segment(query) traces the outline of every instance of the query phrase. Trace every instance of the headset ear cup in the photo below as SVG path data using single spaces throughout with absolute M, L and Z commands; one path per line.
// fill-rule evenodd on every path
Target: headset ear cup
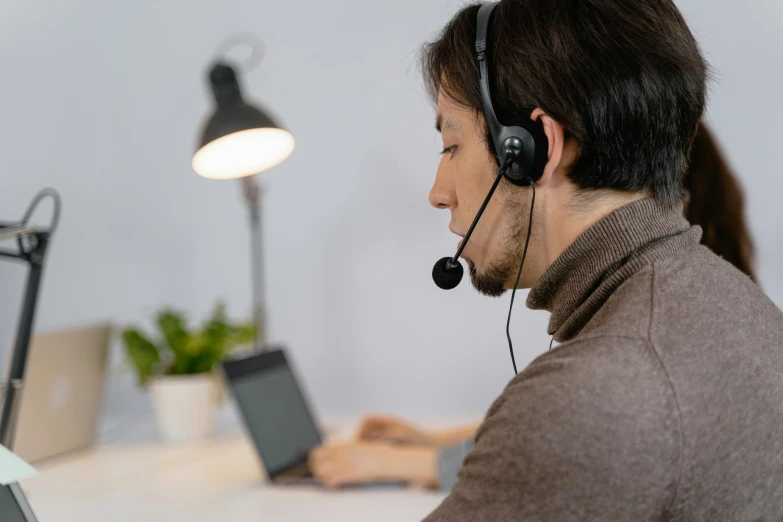
M 526 170 L 521 162 L 522 161 L 514 161 L 506 170 L 505 177 L 512 183 L 516 185 L 522 186 L 527 185 L 526 181 L 527 177 L 525 174 Z
M 543 174 L 544 169 L 548 160 L 548 141 L 541 122 L 528 119 L 521 122 L 520 126 L 530 133 L 533 139 L 535 146 L 532 161 L 529 165 L 526 165 L 524 179 L 522 180 L 523 184 L 527 184 L 528 177 L 534 182 L 538 181 Z
M 531 171 L 531 179 L 535 182 L 539 180 L 543 174 L 546 165 L 548 161 L 548 152 L 549 146 L 548 139 L 544 131 L 543 124 L 539 121 L 529 120 L 530 131 L 536 144 L 535 149 L 534 160 Z
M 518 186 L 528 186 L 528 178 L 535 182 L 541 178 L 548 158 L 548 142 L 541 123 L 529 119 L 512 126 L 503 127 L 505 133 L 508 137 L 504 143 L 515 141 L 521 150 L 517 159 L 507 168 L 505 176 L 508 181 Z M 534 150 L 524 150 L 526 146 Z

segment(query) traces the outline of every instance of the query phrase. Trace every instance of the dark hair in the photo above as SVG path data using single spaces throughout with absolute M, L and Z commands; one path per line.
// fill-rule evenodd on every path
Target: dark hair
M 501 123 L 529 117 L 532 109 L 539 107 L 563 126 L 567 138 L 576 138 L 581 152 L 567 174 L 580 189 L 612 189 L 649 192 L 660 200 L 675 200 L 681 196 L 681 184 L 692 140 L 705 105 L 707 65 L 687 25 L 672 0 L 503 0 L 493 13 L 487 44 L 493 102 Z M 423 47 L 422 67 L 429 94 L 435 99 L 439 91 L 483 116 L 474 43 L 479 4 L 460 9 L 436 39 Z
M 756 279 L 753 269 L 754 246 L 745 222 L 743 193 L 709 129 L 702 123 L 695 137 L 692 149 L 690 165 L 684 184 L 689 196 L 685 211 L 686 217 L 692 224 L 700 225 L 703 230 L 702 243 L 714 252 L 731 263 L 755 281 Z

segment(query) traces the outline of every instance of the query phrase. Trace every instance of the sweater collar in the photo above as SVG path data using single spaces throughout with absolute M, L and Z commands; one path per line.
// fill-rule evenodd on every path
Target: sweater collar
M 545 272 L 531 290 L 527 299 L 527 306 L 532 309 L 543 309 L 551 312 L 548 332 L 559 342 L 564 342 L 576 336 L 615 290 L 632 275 L 656 261 L 670 257 L 699 242 L 701 235 L 700 227 L 691 227 L 682 215 L 682 203 L 664 203 L 650 198 L 633 202 L 614 211 L 589 228 L 570 245 Z

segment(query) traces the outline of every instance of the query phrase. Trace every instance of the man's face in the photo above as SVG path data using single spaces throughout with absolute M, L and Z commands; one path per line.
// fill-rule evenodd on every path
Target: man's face
M 441 133 L 444 150 L 429 197 L 432 206 L 442 209 L 449 209 L 451 213 L 450 230 L 457 235 L 464 237 L 498 173 L 498 167 L 486 144 L 483 120 L 468 109 L 462 107 L 442 93 L 438 98 L 436 125 Z M 498 296 L 512 286 L 521 260 L 522 244 L 527 227 L 527 216 L 529 209 L 520 193 L 526 189 L 514 186 L 503 180 L 490 201 L 462 254 L 469 264 L 472 282 L 478 291 L 491 296 Z

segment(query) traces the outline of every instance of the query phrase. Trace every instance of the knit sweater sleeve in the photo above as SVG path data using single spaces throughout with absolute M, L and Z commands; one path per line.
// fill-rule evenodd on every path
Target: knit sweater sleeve
M 491 408 L 459 473 L 457 482 L 440 507 L 427 518 L 427 522 L 493 521 L 659 520 L 671 500 L 677 477 L 680 446 L 677 419 L 670 386 L 644 341 L 613 339 L 593 339 L 565 345 L 536 361 L 513 380 Z

